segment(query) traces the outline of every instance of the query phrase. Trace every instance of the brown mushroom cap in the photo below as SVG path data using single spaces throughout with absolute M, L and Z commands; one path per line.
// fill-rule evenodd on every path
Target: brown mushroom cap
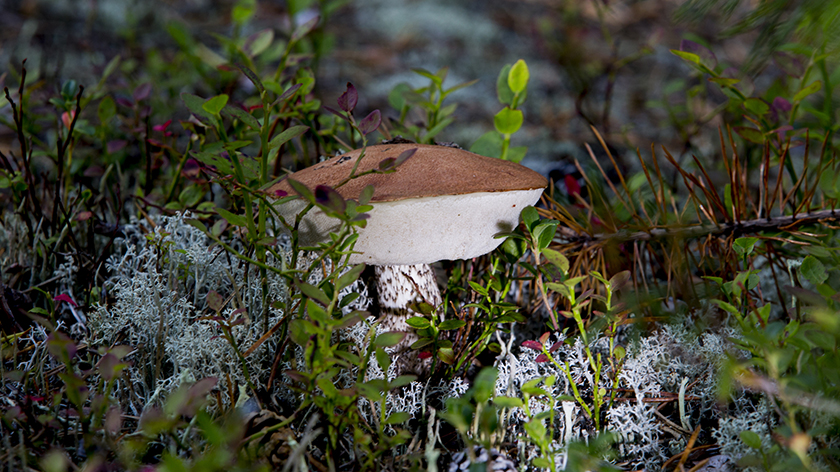
M 336 190 L 346 199 L 358 199 L 361 192 L 367 185 L 373 185 L 375 189 L 372 203 L 400 200 L 411 198 L 464 194 L 478 192 L 493 192 L 545 188 L 548 182 L 542 175 L 516 163 L 479 155 L 461 149 L 442 146 L 402 143 L 371 146 L 367 148 L 357 170 L 357 174 L 377 168 L 382 160 L 398 157 L 402 152 L 417 148 L 416 154 L 399 166 L 397 172 L 386 174 L 371 174 L 352 180 Z M 294 173 L 292 178 L 311 188 L 320 185 L 334 186 L 348 177 L 362 150 L 358 149 L 325 161 Z M 284 179 L 271 187 L 270 192 L 281 190 L 291 194 L 295 193 Z
M 388 144 L 368 147 L 356 173 L 378 168 L 383 159 L 398 157 L 402 152 L 417 148 L 416 153 L 390 173 L 366 175 L 352 180 L 336 189 L 345 199 L 357 199 L 366 185 L 373 185 L 375 190 L 371 202 L 374 207 L 365 228 L 359 230 L 359 238 L 350 262 L 388 265 L 429 263 L 444 259 L 467 259 L 490 252 L 503 241 L 493 237 L 496 233 L 511 231 L 518 223 L 519 212 L 527 206 L 536 203 L 548 182 L 543 176 L 519 164 L 479 155 L 455 148 L 415 144 Z M 311 188 L 320 185 L 334 186 L 348 177 L 361 151 L 356 150 L 291 174 L 291 178 Z M 338 230 L 338 221 L 313 208 L 306 216 L 299 227 L 300 240 L 306 246 L 327 239 L 328 232 Z M 289 220 L 306 206 L 301 199 L 282 204 L 278 210 Z M 280 190 L 294 194 L 287 181 L 283 180 L 271 187 L 270 192 Z

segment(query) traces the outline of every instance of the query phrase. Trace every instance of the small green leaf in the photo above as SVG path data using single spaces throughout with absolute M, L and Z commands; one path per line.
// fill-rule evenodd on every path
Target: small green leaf
M 749 447 L 755 449 L 761 449 L 762 443 L 760 436 L 756 433 L 750 430 L 741 431 L 739 435 L 742 441 Z
M 249 227 L 247 219 L 243 216 L 234 214 L 222 208 L 217 207 L 216 212 L 230 224 L 236 226 L 245 227 Z
M 532 206 L 529 206 L 521 211 L 520 218 L 525 225 L 530 232 L 536 225 L 540 219 L 539 215 L 536 209 Z
M 810 255 L 802 261 L 802 264 L 799 268 L 799 273 L 815 286 L 823 283 L 828 279 L 828 274 L 822 262 L 818 259 Z
M 413 328 L 418 329 L 425 329 L 431 327 L 431 323 L 426 318 L 420 317 L 413 317 L 406 320 L 406 323 Z
M 340 276 L 337 283 L 337 290 L 341 290 L 350 285 L 357 280 L 365 268 L 365 264 L 358 264 L 345 273 Z
M 105 126 L 116 113 L 116 105 L 114 99 L 109 96 L 105 96 L 100 103 L 98 109 L 98 116 L 101 124 Z
M 741 126 L 737 126 L 733 128 L 739 136 L 748 141 L 757 144 L 763 144 L 765 140 L 765 136 L 760 130 L 753 128 Z
M 387 417 L 384 424 L 400 424 L 405 422 L 410 419 L 410 414 L 407 412 L 395 412 Z
M 498 370 L 493 367 L 484 367 L 479 373 L 474 380 L 472 388 L 474 391 L 473 395 L 477 403 L 482 403 L 486 402 L 493 396 L 495 392 L 496 379 L 498 375 Z
M 204 197 L 206 193 L 202 187 L 198 185 L 190 185 L 182 190 L 177 200 L 186 208 L 191 208 L 197 205 Z
M 234 65 L 252 82 L 261 95 L 265 92 L 265 87 L 257 74 L 255 73 L 249 68 L 243 64 L 237 63 Z M 272 38 L 273 40 L 273 33 Z
M 467 324 L 465 321 L 457 319 L 449 319 L 441 323 L 439 327 L 440 330 L 452 330 L 459 329 Z
M 376 337 L 375 342 L 376 347 L 391 347 L 396 345 L 402 341 L 405 337 L 407 333 L 403 332 L 391 331 L 380 334 Z
M 513 92 L 508 84 L 508 79 L 512 65 L 505 65 L 501 70 L 496 82 L 497 90 L 497 96 L 500 103 L 507 105 L 511 105 L 515 94 Z
M 519 398 L 515 397 L 503 396 L 498 396 L 493 398 L 493 403 L 497 406 L 502 408 L 506 408 L 523 407 L 523 401 Z
M 708 80 L 724 87 L 730 87 L 735 85 L 739 83 L 741 79 L 722 77 L 710 77 Z
M 756 98 L 749 98 L 743 102 L 743 107 L 757 116 L 762 116 L 768 113 L 770 108 L 765 102 L 760 99 Z
M 449 365 L 453 364 L 455 360 L 454 352 L 452 348 L 440 348 L 438 351 L 438 358 L 443 362 Z
M 726 184 L 724 188 L 724 208 L 727 214 L 731 217 L 733 216 L 733 200 L 732 193 L 731 184 Z
M 549 262 L 559 268 L 563 273 L 567 273 L 569 269 L 569 262 L 567 258 L 561 253 L 553 249 L 545 248 L 541 252 Z
M 247 54 L 251 57 L 257 56 L 268 48 L 274 40 L 274 33 L 273 29 L 267 28 L 256 33 L 249 38 L 249 43 L 247 46 Z
M 293 126 L 285 130 L 278 135 L 273 138 L 269 143 L 269 149 L 273 149 L 277 148 L 288 141 L 297 137 L 301 135 L 310 128 L 307 126 L 300 125 L 296 126 Z
M 494 124 L 497 131 L 502 134 L 507 135 L 513 134 L 521 128 L 523 121 L 523 115 L 521 110 L 515 110 L 508 107 L 505 107 L 496 114 L 494 118 Z
M 258 130 L 261 128 L 259 121 L 252 115 L 246 111 L 238 107 L 229 104 L 224 107 L 223 111 L 225 115 L 238 119 L 253 129 Z
M 503 142 L 503 138 L 497 131 L 489 131 L 484 134 L 477 140 L 472 145 L 469 150 L 474 153 L 489 157 L 499 158 L 501 154 Z
M 207 112 L 215 116 L 220 114 L 221 110 L 224 108 L 228 101 L 228 95 L 224 94 L 220 94 L 209 99 L 202 105 L 202 109 Z
M 360 205 L 367 205 L 370 201 L 374 193 L 375 189 L 374 185 L 367 185 L 361 192 L 358 200 Z
M 192 94 L 186 93 L 181 93 L 181 97 L 187 107 L 189 111 L 198 117 L 203 118 L 206 120 L 210 120 L 214 117 L 211 114 L 204 110 L 205 100 L 198 96 Z
M 527 65 L 524 60 L 519 59 L 511 68 L 507 78 L 508 85 L 511 91 L 515 93 L 519 93 L 526 89 L 529 79 L 529 71 Z
M 817 80 L 801 90 L 795 94 L 793 98 L 793 102 L 798 102 L 802 100 L 808 96 L 817 92 L 822 89 L 822 81 Z
M 525 146 L 518 146 L 509 148 L 505 160 L 515 163 L 520 163 L 527 153 L 528 148 Z
M 736 239 L 733 243 L 733 249 L 738 255 L 742 257 L 750 255 L 753 251 L 755 246 L 759 241 L 759 239 L 754 237 L 743 237 Z
M 409 384 L 417 379 L 417 375 L 399 375 L 393 381 L 388 382 L 388 386 L 391 390 L 402 387 Z
M 307 22 L 297 27 L 294 31 L 289 41 L 292 43 L 298 42 L 300 40 L 312 31 L 318 24 L 321 17 L 317 16 Z
M 699 55 L 692 53 L 684 51 L 673 49 L 669 50 L 674 54 L 683 59 L 696 65 L 700 65 L 700 59 Z
M 390 367 L 392 362 L 389 355 L 380 347 L 377 347 L 375 351 L 375 356 L 378 364 L 382 371 L 387 373 Z
M 331 301 L 324 291 L 316 287 L 315 286 L 299 280 L 295 280 L 294 284 L 303 295 L 310 299 L 316 300 L 320 302 L 324 305 L 329 305 Z

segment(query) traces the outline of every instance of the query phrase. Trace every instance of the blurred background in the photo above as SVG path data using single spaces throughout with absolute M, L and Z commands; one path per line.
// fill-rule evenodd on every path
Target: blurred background
M 270 30 L 278 39 L 315 17 L 320 17 L 317 34 L 305 45 L 316 80 L 314 94 L 331 106 L 349 81 L 360 91 L 359 116 L 378 107 L 385 117 L 399 117 L 387 98 L 400 83 L 420 88 L 429 81 L 411 70 L 418 67 L 433 72 L 449 67 L 445 87 L 475 79 L 479 82 L 454 93 L 447 103 L 458 103 L 454 123 L 435 138 L 468 147 L 493 126 L 493 115 L 501 108 L 496 97 L 496 78 L 503 66 L 524 58 L 531 72 L 523 130 L 515 135 L 513 144 L 528 146 L 531 166 L 582 156 L 584 142 L 597 142 L 589 126 L 595 126 L 615 150 L 650 152 L 650 145 L 664 145 L 676 156 L 719 153 L 718 126 L 741 119 L 727 107 L 728 96 L 669 50 L 691 45 L 702 49 L 712 68 L 737 79 L 746 96 L 772 94 L 808 63 L 807 50 L 797 58 L 791 40 L 831 46 L 837 39 L 821 37 L 821 31 L 832 31 L 831 24 L 817 24 L 820 18 L 836 2 L 770 2 L 645 0 L 641 1 L 483 0 L 313 0 L 246 2 L 203 0 L 165 1 L 111 0 L 4 0 L 0 22 L 0 67 L 17 70 L 25 58 L 30 77 L 53 89 L 69 79 L 92 87 L 111 58 L 122 55 L 120 67 L 134 83 L 124 84 L 128 90 L 152 79 L 154 88 L 167 90 L 174 106 L 181 91 L 208 97 L 222 90 L 196 90 L 190 82 L 173 77 L 180 63 L 197 60 L 207 65 L 206 74 L 224 62 L 225 38 L 246 38 Z M 232 17 L 243 5 L 254 10 L 247 22 Z M 1 68 L 0 83 L 16 86 L 17 81 Z M 180 106 L 177 115 L 185 119 L 188 111 Z

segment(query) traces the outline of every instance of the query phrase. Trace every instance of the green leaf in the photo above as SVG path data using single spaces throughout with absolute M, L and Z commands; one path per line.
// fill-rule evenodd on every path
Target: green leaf
M 736 239 L 733 243 L 733 249 L 738 255 L 742 257 L 750 255 L 753 251 L 755 246 L 759 241 L 759 239 L 754 237 L 743 237 Z
M 765 136 L 760 130 L 753 128 L 741 126 L 737 126 L 733 128 L 739 136 L 748 141 L 757 144 L 763 144 L 765 140 Z
M 802 89 L 793 96 L 793 102 L 798 102 L 802 100 L 808 96 L 817 92 L 822 89 L 822 81 L 817 80 L 806 87 Z
M 498 370 L 493 367 L 484 367 L 475 378 L 472 388 L 475 400 L 479 403 L 485 403 L 494 395 L 495 389 L 496 379 L 498 375 Z
M 376 347 L 391 347 L 396 345 L 402 341 L 405 337 L 407 333 L 403 332 L 391 331 L 380 334 L 376 337 L 375 342 Z
M 235 63 L 234 65 L 252 82 L 257 89 L 261 95 L 265 92 L 265 87 L 258 75 L 249 68 L 243 64 L 239 63 Z M 272 33 L 272 40 L 273 38 L 273 31 Z
M 535 418 L 524 424 L 523 426 L 525 430 L 529 437 L 536 441 L 541 441 L 545 439 L 546 434 L 546 430 L 545 426 L 542 421 Z M 546 459 L 545 461 L 547 464 L 548 462 Z
M 106 125 L 110 120 L 116 113 L 116 105 L 114 99 L 110 96 L 106 96 L 100 103 L 97 110 L 99 119 L 102 125 Z
M 246 124 L 253 129 L 260 130 L 261 126 L 258 120 L 252 115 L 246 111 L 238 107 L 229 104 L 224 107 L 223 111 L 225 115 L 233 118 L 237 118 L 241 121 Z
M 318 322 L 322 326 L 329 321 L 329 314 L 323 308 L 310 298 L 306 302 L 306 311 L 310 318 Z
M 500 103 L 507 105 L 511 105 L 515 94 L 513 92 L 508 84 L 508 79 L 510 71 L 512 67 L 511 65 L 505 65 L 501 70 L 496 82 L 497 90 L 497 96 Z
M 385 424 L 400 424 L 405 422 L 410 419 L 410 414 L 407 412 L 395 412 L 387 417 L 385 420 Z
M 374 193 L 375 189 L 374 185 L 367 185 L 360 194 L 358 201 L 360 205 L 367 205 L 370 201 Z
M 310 299 L 316 300 L 320 302 L 324 305 L 329 305 L 331 301 L 324 291 L 312 285 L 305 282 L 299 280 L 295 280 L 294 284 L 303 295 Z
M 440 348 L 438 351 L 438 358 L 443 362 L 449 365 L 453 364 L 455 360 L 454 352 L 452 348 Z
M 177 200 L 187 208 L 193 207 L 199 203 L 204 197 L 206 193 L 202 187 L 198 185 L 190 185 L 182 190 Z
M 567 273 L 569 269 L 569 262 L 567 258 L 561 253 L 553 249 L 545 248 L 541 252 L 549 262 L 559 268 L 563 273 Z
M 497 406 L 502 408 L 506 408 L 523 407 L 523 401 L 519 398 L 515 397 L 503 396 L 498 396 L 493 398 L 493 403 Z
M 224 108 L 228 101 L 228 95 L 224 94 L 220 94 L 209 99 L 202 104 L 202 109 L 208 113 L 215 116 L 220 114 L 221 110 Z
M 353 267 L 347 272 L 341 275 L 338 280 L 337 285 L 337 290 L 341 290 L 350 285 L 357 280 L 365 268 L 365 264 L 358 264 Z
M 733 216 L 733 200 L 732 193 L 731 184 L 726 184 L 724 188 L 724 208 L 727 214 L 731 217 Z
M 199 220 L 195 219 L 185 219 L 185 222 L 190 225 L 198 229 L 204 233 L 208 232 L 205 224 Z
M 744 108 L 756 115 L 760 117 L 768 113 L 770 108 L 765 102 L 760 99 L 756 98 L 749 98 L 743 102 Z
M 749 447 L 755 449 L 761 449 L 762 443 L 760 436 L 756 433 L 750 430 L 741 431 L 739 435 L 742 441 Z
M 476 292 L 484 296 L 488 296 L 489 292 L 488 289 L 482 286 L 476 282 L 469 280 L 468 282 L 471 288 Z
M 729 87 L 733 86 L 741 81 L 741 79 L 722 77 L 710 77 L 708 80 L 724 87 Z
M 494 116 L 494 124 L 497 131 L 502 134 L 507 135 L 513 134 L 521 128 L 523 121 L 523 115 L 521 110 L 515 110 L 508 107 L 505 107 Z
M 810 255 L 802 261 L 802 264 L 799 268 L 799 273 L 815 286 L 823 283 L 828 279 L 828 274 L 822 262 L 818 259 Z
M 559 222 L 554 220 L 542 220 L 533 231 L 533 235 L 536 239 L 540 250 L 546 249 L 552 241 L 556 232 L 556 228 Z
M 249 226 L 247 219 L 243 216 L 234 214 L 222 208 L 217 207 L 216 212 L 230 224 L 236 226 L 245 227 Z
M 477 140 L 473 144 L 470 148 L 470 152 L 484 156 L 497 158 L 501 156 L 503 142 L 503 138 L 497 131 L 489 131 L 484 134 Z
M 551 463 L 548 458 L 542 457 L 535 457 L 531 462 L 532 465 L 540 469 L 550 469 L 551 467 Z
M 298 42 L 300 40 L 312 31 L 318 24 L 320 17 L 316 16 L 307 22 L 297 27 L 294 31 L 289 41 L 292 43 Z
M 513 93 L 521 93 L 527 86 L 529 79 L 529 71 L 527 65 L 524 60 L 520 59 L 510 69 L 507 79 L 508 86 Z
M 310 190 L 302 183 L 288 177 L 287 181 L 292 188 L 297 193 L 306 200 L 312 203 L 316 202 L 315 201 L 315 197 L 311 190 Z
M 721 308 L 727 312 L 734 314 L 738 314 L 739 312 L 737 308 L 731 304 L 727 302 L 721 300 L 715 299 L 710 299 L 709 301 L 717 305 Z
M 426 139 L 430 139 L 434 137 L 455 120 L 450 117 L 441 121 L 433 127 L 428 130 L 424 137 Z
M 827 351 L 833 351 L 836 346 L 836 337 L 829 332 L 813 329 L 805 331 L 804 336 L 814 345 Z
M 272 150 L 293 139 L 301 135 L 310 128 L 307 126 L 300 125 L 296 126 L 293 126 L 285 130 L 278 135 L 273 138 L 269 143 L 269 149 Z
M 379 366 L 383 372 L 387 373 L 390 367 L 392 362 L 389 355 L 381 347 L 377 347 L 375 351 L 375 355 L 377 362 Z
M 237 24 L 241 25 L 247 22 L 252 18 L 256 11 L 256 0 L 240 0 L 234 7 L 231 14 L 233 21 Z
M 192 94 L 186 93 L 181 93 L 181 97 L 187 107 L 189 111 L 198 117 L 207 119 L 212 121 L 213 115 L 204 110 L 205 100 L 198 96 Z
M 246 52 L 251 57 L 257 56 L 268 48 L 274 40 L 274 30 L 269 28 L 260 31 L 251 36 Z
M 417 375 L 401 375 L 392 380 L 388 384 L 389 389 L 393 389 L 402 387 L 409 384 L 417 379 Z
M 527 153 L 528 148 L 525 146 L 518 146 L 509 148 L 505 160 L 516 163 L 520 163 Z
M 669 50 L 674 54 L 683 59 L 694 64 L 699 65 L 701 63 L 699 55 L 692 53 L 678 50 L 674 49 Z
M 441 323 L 439 327 L 440 330 L 452 330 L 459 329 L 467 324 L 465 321 L 457 319 L 449 319 Z
M 425 329 L 431 327 L 431 323 L 426 318 L 420 317 L 413 317 L 406 320 L 406 323 L 413 328 L 418 329 Z
M 536 209 L 532 206 L 529 206 L 521 211 L 520 218 L 525 225 L 530 232 L 536 225 L 540 219 L 539 215 Z

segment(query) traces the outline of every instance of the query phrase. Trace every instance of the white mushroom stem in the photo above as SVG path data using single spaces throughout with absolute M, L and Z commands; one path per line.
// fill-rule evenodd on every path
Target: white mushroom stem
M 396 331 L 408 333 L 404 339 L 390 350 L 395 359 L 397 375 L 411 373 L 423 374 L 428 368 L 430 363 L 419 359 L 417 351 L 411 351 L 411 345 L 419 339 L 413 328 L 406 323 L 409 318 L 423 315 L 412 310 L 409 305 L 422 301 L 438 308 L 442 303 L 442 297 L 432 269 L 428 264 L 417 264 L 415 265 L 391 265 L 375 266 L 375 279 L 382 319 L 381 326 L 387 331 Z

